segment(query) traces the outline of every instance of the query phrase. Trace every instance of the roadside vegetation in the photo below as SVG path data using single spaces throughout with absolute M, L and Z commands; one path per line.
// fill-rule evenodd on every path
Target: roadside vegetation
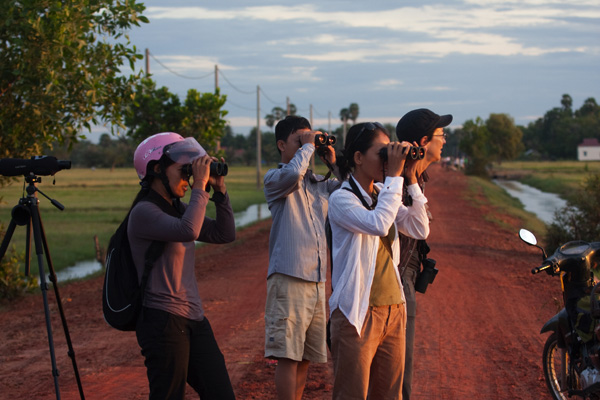
M 600 161 L 571 161 L 514 161 L 504 162 L 500 164 L 493 164 L 492 168 L 494 175 L 507 176 L 545 192 L 554 193 L 559 195 L 566 200 L 572 199 L 581 188 L 587 178 L 595 174 L 600 174 Z
M 501 228 L 505 229 L 514 230 L 501 216 L 507 216 L 520 220 L 520 226 L 533 232 L 540 235 L 546 233 L 546 225 L 533 214 L 524 210 L 523 205 L 519 200 L 512 197 L 502 188 L 487 179 L 472 176 L 468 178 L 469 186 L 468 191 L 465 195 L 466 200 L 477 206 L 486 206 L 491 207 L 492 211 L 485 216 L 486 220 L 493 222 Z

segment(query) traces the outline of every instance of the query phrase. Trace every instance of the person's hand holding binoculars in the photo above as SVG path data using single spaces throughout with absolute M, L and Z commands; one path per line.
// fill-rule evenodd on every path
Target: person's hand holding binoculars
M 394 177 L 401 176 L 405 166 L 405 163 L 410 163 L 412 160 L 407 161 L 407 153 L 410 149 L 412 145 L 407 142 L 391 142 L 386 145 L 387 153 L 387 162 L 386 175 Z
M 207 154 L 203 156 L 196 159 L 192 162 L 192 171 L 193 181 L 192 188 L 202 189 L 203 190 L 205 189 L 210 177 L 210 165 L 213 161 L 213 157 L 212 157 Z
M 222 173 L 215 175 L 210 173 L 208 182 L 213 188 L 217 192 L 226 193 L 225 175 L 228 173 L 225 171 L 220 172 Z M 223 157 L 222 156 L 220 161 L 216 157 L 212 157 L 213 163 L 221 163 L 220 165 L 224 166 L 223 168 L 227 166 Z

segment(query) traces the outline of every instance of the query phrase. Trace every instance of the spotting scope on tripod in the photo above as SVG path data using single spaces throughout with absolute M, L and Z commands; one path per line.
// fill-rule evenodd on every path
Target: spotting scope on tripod
M 68 347 L 68 355 L 71 359 L 81 399 L 84 399 L 83 391 L 72 344 L 58 288 L 57 279 L 50 255 L 41 217 L 39 211 L 37 193 L 41 194 L 60 210 L 64 210 L 64 206 L 57 201 L 49 197 L 35 186 L 43 180 L 37 175 L 52 175 L 63 169 L 70 169 L 71 161 L 60 161 L 50 156 L 37 156 L 30 159 L 0 159 L 0 175 L 7 176 L 16 176 L 23 175 L 27 184 L 26 191 L 27 195 L 21 198 L 16 206 L 12 209 L 10 222 L 0 248 L 0 260 L 4 257 L 10 241 L 17 225 L 26 227 L 26 250 L 25 273 L 29 276 L 30 266 L 31 235 L 33 230 L 34 242 L 39 272 L 39 279 L 43 300 L 46 326 L 48 338 L 56 398 L 60 400 L 60 394 L 58 380 L 59 373 L 56 362 L 47 293 L 48 287 L 44 266 L 44 253 L 49 271 L 49 278 L 53 285 L 57 303 Z

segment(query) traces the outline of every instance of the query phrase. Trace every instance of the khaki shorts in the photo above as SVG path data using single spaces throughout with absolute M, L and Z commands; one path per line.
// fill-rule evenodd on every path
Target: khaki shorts
M 325 331 L 326 321 L 325 294 L 325 282 L 311 282 L 277 273 L 270 276 L 267 281 L 267 294 L 265 314 L 265 357 L 276 358 L 287 358 L 298 362 L 305 360 L 317 363 L 327 363 L 326 335 Z

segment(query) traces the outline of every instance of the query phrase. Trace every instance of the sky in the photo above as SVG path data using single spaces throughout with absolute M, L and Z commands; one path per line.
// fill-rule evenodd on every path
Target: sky
M 251 2 L 238 0 L 213 2 L 174 0 L 152 0 L 144 3 L 150 23 L 132 29 L 128 36 L 141 54 L 149 50 L 149 70 L 158 87 L 164 86 L 184 100 L 189 88 L 211 93 L 215 88 L 215 64 L 219 70 L 218 85 L 227 98 L 227 118 L 235 133 L 248 134 L 257 121 L 257 88 L 260 87 L 261 130 L 266 130 L 264 116 L 277 106 L 285 109 L 287 100 L 298 108 L 297 114 L 310 118 L 311 106 L 313 128 L 335 129 L 340 124 L 339 111 L 355 102 L 361 107 L 357 122 L 372 121 L 395 124 L 402 115 L 415 108 L 428 108 L 439 114 L 453 114 L 453 128 L 472 118 L 487 119 L 491 113 L 507 113 L 520 125 L 527 125 L 554 107 L 560 107 L 563 93 L 573 97 L 573 108 L 578 109 L 589 96 L 600 102 L 600 0 L 522 0 L 370 1 L 328 0 L 317 2 L 256 0 Z M 145 61 L 140 61 L 135 68 L 145 69 Z

